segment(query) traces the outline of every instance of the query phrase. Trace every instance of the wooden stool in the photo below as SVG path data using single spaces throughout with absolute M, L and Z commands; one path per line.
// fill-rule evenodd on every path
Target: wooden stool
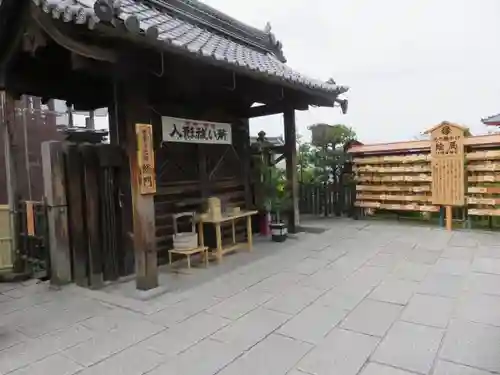
M 204 259 L 205 265 L 207 268 L 208 266 L 208 247 L 204 246 L 202 246 L 191 249 L 182 250 L 178 249 L 173 249 L 169 250 L 169 263 L 171 266 L 172 262 L 172 254 L 177 254 L 186 255 L 187 259 L 188 267 L 189 270 L 191 267 L 191 258 L 190 260 L 191 255 L 195 254 L 200 253 Z

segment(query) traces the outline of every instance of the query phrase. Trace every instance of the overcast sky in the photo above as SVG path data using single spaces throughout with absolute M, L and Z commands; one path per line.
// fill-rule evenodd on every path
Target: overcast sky
M 251 0 L 203 0 L 208 4 L 250 25 L 261 28 L 269 21 L 277 38 L 282 41 L 289 65 L 303 73 L 326 81 L 331 76 L 339 83 L 349 86 L 349 113 L 343 116 L 339 109 L 316 109 L 297 113 L 298 131 L 305 135 L 309 125 L 317 122 L 344 123 L 354 128 L 362 142 L 406 140 L 415 137 L 424 130 L 444 120 L 456 122 L 469 126 L 474 134 L 486 133 L 487 128 L 479 122 L 481 118 L 500 112 L 500 0 Z M 270 136 L 284 133 L 280 115 L 252 121 L 251 130 L 254 134 L 263 128 Z

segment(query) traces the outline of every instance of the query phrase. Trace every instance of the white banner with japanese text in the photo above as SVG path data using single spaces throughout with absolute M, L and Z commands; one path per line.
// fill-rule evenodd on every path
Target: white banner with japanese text
M 218 123 L 205 121 L 168 117 L 162 117 L 162 124 L 163 142 L 170 142 L 194 143 L 213 144 L 232 144 L 231 124 L 225 123 Z

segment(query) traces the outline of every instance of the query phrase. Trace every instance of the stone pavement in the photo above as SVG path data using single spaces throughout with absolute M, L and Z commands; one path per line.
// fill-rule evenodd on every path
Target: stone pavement
M 111 293 L 85 290 L 71 285 L 57 292 L 44 284 L 29 283 L 22 285 L 0 284 L 0 374 L 103 375 L 117 374 L 124 375 L 262 375 L 328 375 L 400 375 L 423 374 L 446 375 L 485 375 L 500 372 L 500 235 L 481 232 L 447 232 L 442 230 L 383 222 L 335 221 L 330 230 L 322 234 L 308 235 L 297 241 L 289 241 L 274 253 L 190 289 L 161 295 L 148 301 L 141 301 Z

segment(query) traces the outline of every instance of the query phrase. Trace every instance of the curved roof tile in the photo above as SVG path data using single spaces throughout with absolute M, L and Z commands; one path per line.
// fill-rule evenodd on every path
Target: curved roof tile
M 242 68 L 250 73 L 256 73 L 264 77 L 276 78 L 293 85 L 299 89 L 304 88 L 322 93 L 332 97 L 347 91 L 347 87 L 325 82 L 308 77 L 294 70 L 281 61 L 277 56 L 237 40 L 233 40 L 229 35 L 223 35 L 204 28 L 156 8 L 148 3 L 140 3 L 135 0 L 121 0 L 118 17 L 124 23 L 129 17 L 137 17 L 142 32 L 155 27 L 158 31 L 158 39 L 176 48 L 182 49 L 194 55 L 213 59 L 224 63 L 230 68 Z M 65 22 L 73 22 L 77 24 L 87 24 L 92 30 L 99 21 L 94 11 L 93 6 L 97 0 L 31 0 L 40 8 L 55 19 L 59 19 Z

